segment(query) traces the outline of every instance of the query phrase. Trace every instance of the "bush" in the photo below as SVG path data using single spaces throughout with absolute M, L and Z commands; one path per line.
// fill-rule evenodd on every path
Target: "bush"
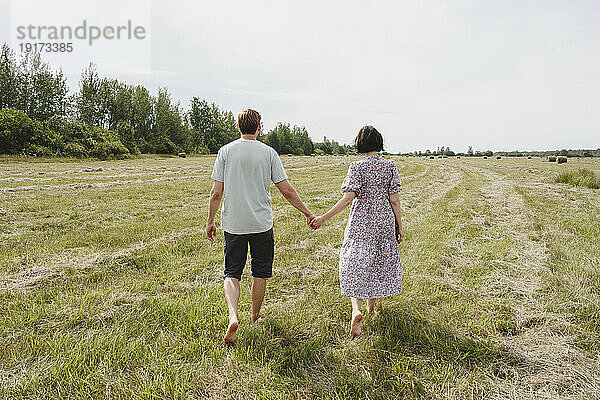
M 26 154 L 48 157 L 53 156 L 61 156 L 86 157 L 91 156 L 104 159 L 110 157 L 121 157 L 130 153 L 120 140 L 118 134 L 100 127 L 88 125 L 60 117 L 53 117 L 43 123 L 29 118 L 24 112 L 12 109 L 1 109 L 0 114 L 0 153 L 13 155 Z M 121 129 L 126 130 L 126 126 Z
M 572 185 L 570 186 L 583 187 L 587 187 L 593 189 L 600 189 L 600 180 L 593 171 L 584 168 L 574 171 L 570 171 L 559 174 L 554 180 L 558 183 L 564 183 Z
M 129 150 L 120 142 L 116 141 L 105 142 L 99 143 L 93 148 L 90 154 L 91 156 L 96 157 L 100 159 L 106 159 L 110 157 L 116 157 L 118 158 L 129 154 Z
M 88 152 L 87 150 L 82 144 L 73 142 L 74 143 L 68 143 L 64 146 L 64 150 L 63 151 L 64 155 L 69 156 L 80 158 L 86 157 L 88 156 Z
M 557 160 L 556 156 L 549 156 L 548 159 L 549 162 L 556 162 L 556 158 Z
M 54 152 L 50 148 L 33 144 L 28 144 L 24 147 L 23 152 L 24 154 L 31 155 L 38 157 L 52 157 L 58 155 Z
M 27 154 L 52 153 L 56 150 L 58 140 L 57 135 L 48 128 L 44 123 L 30 119 L 25 112 L 12 109 L 2 109 L 0 112 L 0 153 L 15 155 L 25 153 Z M 46 151 L 41 149 L 46 147 Z M 33 144 L 37 147 L 32 148 Z

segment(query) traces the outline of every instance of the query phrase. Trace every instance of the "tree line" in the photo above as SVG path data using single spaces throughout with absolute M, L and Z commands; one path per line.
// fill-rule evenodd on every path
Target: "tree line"
M 415 151 L 411 153 L 403 153 L 400 155 L 411 156 L 467 156 L 465 157 L 473 156 L 477 157 L 488 156 L 525 157 L 532 156 L 542 157 L 555 156 L 578 157 L 600 157 L 600 148 L 596 149 L 576 149 L 578 150 L 569 149 L 542 151 L 498 151 L 494 152 L 490 150 L 482 151 L 475 151 L 470 145 L 466 153 L 460 152 L 455 153 L 448 147 L 441 146 L 435 150 Z
M 187 110 L 174 100 L 166 88 L 160 88 L 154 96 L 143 85 L 133 85 L 114 79 L 100 77 L 95 66 L 91 63 L 82 73 L 77 92 L 70 95 L 63 71 L 52 71 L 38 53 L 26 53 L 18 58 L 8 45 L 3 44 L 0 54 L 0 154 L 34 154 L 39 156 L 116 157 L 145 153 L 174 154 L 181 152 L 204 154 L 215 154 L 221 146 L 239 138 L 234 114 L 202 99 L 193 97 Z M 305 127 L 279 123 L 274 129 L 259 135 L 259 139 L 270 145 L 281 154 L 345 154 L 353 151 L 349 146 L 325 139 L 320 143 L 313 143 Z

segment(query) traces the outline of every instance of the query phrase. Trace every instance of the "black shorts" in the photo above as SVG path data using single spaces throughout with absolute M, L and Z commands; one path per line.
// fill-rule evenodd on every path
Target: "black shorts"
M 248 250 L 248 246 L 250 247 L 252 276 L 259 278 L 270 278 L 272 275 L 272 268 L 274 257 L 274 239 L 273 228 L 267 232 L 250 234 L 241 234 L 241 235 L 224 232 L 225 242 L 224 252 L 225 256 L 225 265 L 224 278 L 230 277 L 240 280 L 246 262 Z

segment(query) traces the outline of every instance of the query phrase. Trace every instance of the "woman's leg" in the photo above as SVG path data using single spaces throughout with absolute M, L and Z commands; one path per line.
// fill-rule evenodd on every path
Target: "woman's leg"
M 376 299 L 368 299 L 367 302 L 367 309 L 369 313 L 373 313 L 375 308 L 376 303 Z
M 363 300 L 355 298 L 351 298 L 352 306 L 352 314 L 350 334 L 352 338 L 356 337 L 362 333 L 362 329 L 360 326 L 360 322 L 362 318 L 361 308 Z

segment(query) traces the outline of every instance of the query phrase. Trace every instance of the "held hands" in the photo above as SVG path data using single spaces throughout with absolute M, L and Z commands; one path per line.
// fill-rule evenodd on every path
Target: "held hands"
M 310 225 L 311 229 L 315 230 L 321 227 L 321 226 L 325 221 L 324 216 L 318 216 L 320 217 L 315 217 L 312 221 Z
M 308 212 L 310 213 L 305 214 L 307 220 L 307 224 L 309 228 L 313 230 L 318 229 L 314 227 L 313 226 L 313 222 L 316 217 L 315 216 L 312 212 Z

